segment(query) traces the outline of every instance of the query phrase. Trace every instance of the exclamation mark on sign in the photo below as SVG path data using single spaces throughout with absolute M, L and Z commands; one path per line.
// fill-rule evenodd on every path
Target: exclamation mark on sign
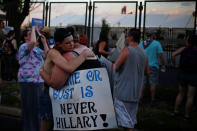
M 105 122 L 106 120 L 106 114 L 100 114 L 100 116 L 104 122 L 103 124 L 103 127 L 108 127 L 108 123 Z

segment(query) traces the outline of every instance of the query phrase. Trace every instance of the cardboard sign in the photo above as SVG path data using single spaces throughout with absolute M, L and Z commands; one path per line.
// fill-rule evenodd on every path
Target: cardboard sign
M 54 130 L 91 130 L 102 129 L 117 128 L 117 124 L 112 99 L 110 88 L 109 79 L 105 68 L 93 68 L 95 69 L 90 69 L 77 71 L 72 74 L 66 84 L 64 88 L 60 90 L 56 90 L 50 87 L 50 96 L 52 103 L 53 112 L 54 126 Z
M 39 29 L 43 28 L 44 26 L 44 20 L 43 19 L 33 18 L 32 19 L 32 26 L 36 26 L 39 25 Z

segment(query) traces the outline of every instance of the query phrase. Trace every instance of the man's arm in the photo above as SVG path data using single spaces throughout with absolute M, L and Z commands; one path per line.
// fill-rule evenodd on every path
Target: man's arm
M 159 59 L 160 59 L 162 66 L 165 66 L 165 63 L 163 53 L 159 53 L 161 54 L 158 54 Z
M 118 71 L 122 65 L 126 62 L 127 59 L 129 54 L 129 50 L 128 47 L 126 47 L 121 50 L 123 51 L 121 51 L 119 56 L 115 63 L 116 67 L 116 71 Z
M 165 63 L 163 54 L 163 50 L 161 45 L 160 42 L 157 46 L 157 50 L 158 56 L 162 65 L 162 67 L 160 68 L 165 69 Z

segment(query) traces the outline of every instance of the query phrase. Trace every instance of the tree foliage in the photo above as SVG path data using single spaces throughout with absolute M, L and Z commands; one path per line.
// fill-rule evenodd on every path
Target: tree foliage
M 109 25 L 105 19 L 102 19 L 102 23 L 101 32 L 107 34 L 108 34 L 109 30 Z
M 0 0 L 0 6 L 1 4 L 0 9 L 3 10 L 6 14 L 6 20 L 8 21 L 8 25 L 14 27 L 16 35 L 17 41 L 19 41 L 20 35 L 20 27 L 22 23 L 26 17 L 27 15 L 28 17 L 30 6 L 30 0 Z
M 19 25 L 20 26 L 24 20 L 27 15 L 28 17 L 30 5 L 30 0 L 1 0 L 2 2 L 0 7 L 2 11 L 3 10 L 6 14 L 6 16 L 8 23 L 8 25 L 11 26 L 15 27 Z

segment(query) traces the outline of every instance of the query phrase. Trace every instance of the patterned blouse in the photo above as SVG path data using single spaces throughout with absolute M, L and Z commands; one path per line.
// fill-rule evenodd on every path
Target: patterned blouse
M 41 78 L 41 77 L 39 73 L 41 67 L 44 63 L 43 57 L 44 55 L 44 51 L 41 49 L 35 46 L 30 52 L 28 49 L 28 45 L 29 44 L 25 43 L 21 45 L 19 49 L 17 59 L 18 57 L 18 61 L 20 65 L 20 67 L 18 73 L 18 81 L 21 82 L 27 82 L 40 83 L 45 81 Z

